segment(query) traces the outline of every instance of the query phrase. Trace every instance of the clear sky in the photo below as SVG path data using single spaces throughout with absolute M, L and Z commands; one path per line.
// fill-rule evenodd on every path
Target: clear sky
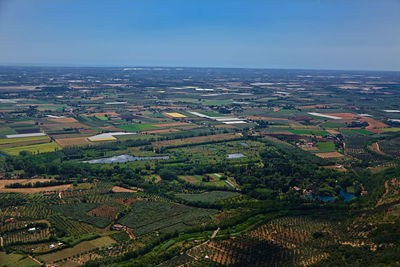
M 103 66 L 184 66 L 217 67 L 298 68 L 329 69 L 400 70 L 400 0 L 130 0 L 0 0 L 0 64 L 94 65 Z

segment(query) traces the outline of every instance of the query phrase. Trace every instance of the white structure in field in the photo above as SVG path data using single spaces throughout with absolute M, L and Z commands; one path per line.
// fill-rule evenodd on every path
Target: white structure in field
M 335 116 L 331 116 L 331 115 L 324 114 L 313 112 L 309 112 L 308 114 L 315 116 L 323 117 L 336 120 L 343 119 L 343 118 Z
M 28 133 L 26 134 L 18 134 L 6 135 L 6 138 L 16 138 L 31 137 L 44 136 L 47 134 L 43 133 Z
M 248 123 L 242 119 L 234 117 L 212 117 L 202 114 L 198 112 L 188 112 L 199 117 L 205 118 L 218 121 L 223 123 L 226 124 L 243 124 Z
M 103 141 L 112 140 L 116 140 L 116 137 L 114 136 L 128 135 L 132 135 L 137 133 L 131 132 L 111 132 L 109 133 L 105 133 L 96 135 L 88 138 L 88 140 L 93 141 Z

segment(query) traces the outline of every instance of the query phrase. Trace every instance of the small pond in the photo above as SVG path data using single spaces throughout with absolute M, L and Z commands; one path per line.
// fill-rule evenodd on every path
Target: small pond
M 342 195 L 345 202 L 350 201 L 354 198 L 354 194 L 348 193 L 343 190 L 341 190 L 340 193 L 341 197 Z M 324 202 L 334 202 L 334 198 L 336 197 L 330 196 L 317 196 L 315 197 Z M 307 195 L 310 197 L 312 197 L 312 195 Z

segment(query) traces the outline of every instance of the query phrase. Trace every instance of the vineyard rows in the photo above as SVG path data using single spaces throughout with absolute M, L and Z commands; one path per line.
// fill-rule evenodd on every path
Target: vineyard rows
M 6 234 L 3 235 L 4 242 L 4 246 L 10 245 L 11 244 L 20 242 L 25 243 L 34 241 L 45 240 L 51 237 L 50 233 L 49 228 L 45 228 L 47 229 L 37 229 L 33 232 L 22 231 L 10 232 Z

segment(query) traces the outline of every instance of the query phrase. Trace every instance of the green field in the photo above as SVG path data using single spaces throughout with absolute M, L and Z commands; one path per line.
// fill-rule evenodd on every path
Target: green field
M 319 151 L 322 152 L 330 152 L 335 151 L 335 144 L 332 142 L 319 142 L 317 143 Z
M 93 249 L 98 248 L 109 246 L 115 243 L 115 241 L 111 237 L 105 236 L 106 237 L 101 237 L 93 240 L 87 241 L 82 242 L 77 245 L 73 247 L 64 249 L 56 252 L 43 255 L 39 257 L 41 259 L 47 262 L 54 262 L 54 261 L 73 256 Z
M 148 124 L 129 124 L 125 125 L 121 125 L 116 127 L 122 129 L 129 131 L 137 131 L 147 129 L 156 128 L 158 127 Z
M 101 120 L 106 121 L 108 120 L 108 117 L 104 116 L 97 116 L 95 117 Z
M 14 138 L 4 138 L 0 139 L 0 144 L 11 144 L 20 142 L 33 141 L 37 141 L 48 140 L 48 136 L 34 136 L 32 137 Z
M 343 127 L 347 126 L 343 123 L 327 122 L 320 124 L 321 127 L 328 128 L 337 128 Z
M 4 136 L 6 135 L 12 134 L 16 134 L 16 133 L 12 128 L 8 127 L 1 127 L 0 130 L 0 136 L 6 137 Z
M 357 135 L 369 135 L 373 134 L 373 133 L 364 129 L 344 129 L 340 131 L 343 133 L 343 134 L 352 136 Z
M 209 191 L 211 192 L 206 192 L 198 194 L 177 194 L 178 197 L 183 199 L 187 201 L 196 202 L 214 203 L 219 201 L 229 199 L 235 197 L 240 196 L 240 194 L 235 192 L 223 191 Z
M 200 111 L 201 114 L 206 115 L 212 117 L 221 117 L 224 116 L 220 114 L 213 111 Z
M 329 134 L 329 133 L 325 131 L 315 130 L 290 130 L 290 132 L 291 132 L 298 135 L 316 135 L 325 136 Z
M 136 235 L 142 235 L 156 231 L 167 232 L 182 231 L 192 226 L 196 226 L 203 221 L 207 221 L 210 219 L 210 215 L 217 213 L 217 211 L 208 209 L 195 208 L 179 204 L 164 202 L 143 201 L 139 201 L 132 205 L 132 211 L 120 219 L 118 222 L 129 227 L 131 227 Z
M 106 227 L 107 225 L 111 223 L 111 220 L 106 218 L 100 217 L 93 217 L 88 215 L 87 213 L 92 210 L 100 206 L 100 204 L 92 203 L 75 203 L 77 204 L 72 204 L 56 205 L 52 207 L 55 211 L 60 213 L 65 216 L 73 219 L 91 224 L 97 227 L 102 228 Z
M 213 180 L 207 181 L 203 181 L 203 176 L 199 175 L 187 176 L 181 176 L 180 179 L 193 184 L 206 186 L 219 187 L 225 187 L 230 188 L 230 187 L 224 180 L 220 180 L 218 176 L 214 174 L 209 175 L 215 179 Z
M 381 130 L 385 132 L 400 132 L 400 128 L 392 127 L 394 128 L 382 128 L 378 130 Z
M 28 257 L 20 254 L 14 253 L 7 254 L 4 252 L 0 252 L 0 264 L 1 266 L 14 267 L 34 267 L 39 266 L 41 265 L 32 260 Z
M 22 151 L 26 151 L 30 152 L 34 154 L 41 153 L 49 152 L 53 152 L 61 148 L 62 147 L 55 142 L 50 142 L 52 143 L 47 143 L 31 145 L 22 146 L 7 148 L 1 148 L 0 151 L 7 154 L 13 155 L 17 155 Z

